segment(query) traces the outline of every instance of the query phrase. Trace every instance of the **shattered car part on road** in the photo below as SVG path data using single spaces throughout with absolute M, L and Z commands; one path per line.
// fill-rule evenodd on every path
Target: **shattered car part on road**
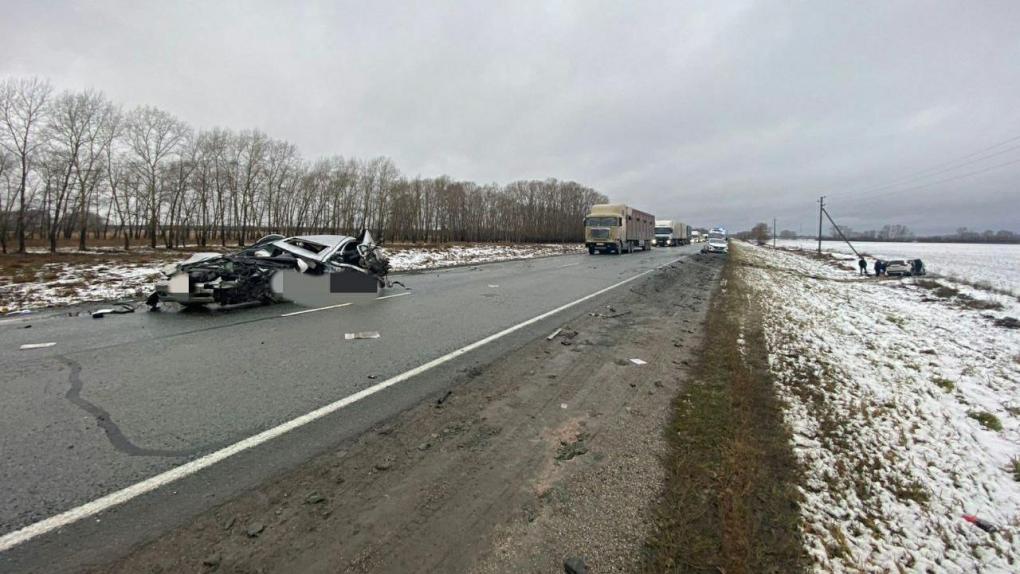
M 268 303 L 293 300 L 311 290 L 320 289 L 326 293 L 378 293 L 379 288 L 391 286 L 386 277 L 390 269 L 387 257 L 375 243 L 366 229 L 356 237 L 337 235 L 313 235 L 286 237 L 277 234 L 266 236 L 251 246 L 231 254 L 197 253 L 184 262 L 166 266 L 162 271 L 167 278 L 158 282 L 155 291 L 146 301 L 154 309 L 163 301 L 172 301 L 187 306 L 200 306 L 212 303 L 224 305 L 253 302 Z M 325 277 L 322 282 L 304 277 Z

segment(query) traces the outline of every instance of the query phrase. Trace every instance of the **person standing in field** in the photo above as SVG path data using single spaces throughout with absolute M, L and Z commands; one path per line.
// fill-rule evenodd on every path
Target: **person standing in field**
M 862 255 L 859 259 L 858 263 L 860 271 L 860 275 L 867 276 L 867 264 L 865 259 Z M 877 267 L 877 262 L 876 265 Z
M 881 260 L 876 259 L 874 262 L 874 268 L 875 276 L 878 277 L 881 275 L 882 268 L 882 264 Z

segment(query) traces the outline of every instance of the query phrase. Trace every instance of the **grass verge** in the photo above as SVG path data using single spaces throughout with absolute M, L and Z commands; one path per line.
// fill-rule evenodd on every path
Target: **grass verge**
M 654 535 L 648 540 L 645 572 L 803 572 L 806 562 L 802 545 L 797 484 L 801 478 L 769 372 L 759 310 L 738 274 L 739 250 L 732 251 L 724 273 L 724 285 L 714 295 L 707 323 L 704 347 L 688 388 L 675 399 L 675 415 L 669 430 L 671 450 L 666 461 L 667 484 Z

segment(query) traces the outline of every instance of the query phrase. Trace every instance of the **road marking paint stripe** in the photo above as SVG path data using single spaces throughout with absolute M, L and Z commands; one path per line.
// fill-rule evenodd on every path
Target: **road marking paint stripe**
M 280 315 L 280 317 L 288 317 L 319 311 L 331 309 L 348 306 L 353 303 L 348 302 L 346 303 L 339 304 L 318 308 L 308 309 L 300 311 L 293 312 Z
M 324 417 L 383 390 L 450 361 L 485 345 L 635 280 L 678 260 L 650 269 L 491 335 L 341 399 L 284 423 L 194 460 L 77 507 L 24 527 L 0 537 L 0 553 L 40 536 L 100 513 L 183 478 L 187 477 L 246 450 L 253 448 Z M 315 309 L 290 314 L 319 310 Z
M 408 295 L 412 294 L 409 292 L 401 292 L 403 293 L 398 293 L 379 297 L 375 300 L 381 300 Z

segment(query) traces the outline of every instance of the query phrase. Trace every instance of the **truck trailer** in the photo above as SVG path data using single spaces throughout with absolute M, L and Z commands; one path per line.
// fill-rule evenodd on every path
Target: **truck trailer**
M 690 243 L 690 226 L 680 222 L 676 222 L 672 220 L 658 220 L 655 224 L 655 244 L 660 247 L 670 246 L 685 245 Z
M 633 252 L 636 247 L 647 251 L 654 240 L 655 226 L 655 216 L 622 204 L 598 204 L 593 206 L 584 221 L 585 227 L 585 242 L 590 254 L 598 252 L 611 253 Z

